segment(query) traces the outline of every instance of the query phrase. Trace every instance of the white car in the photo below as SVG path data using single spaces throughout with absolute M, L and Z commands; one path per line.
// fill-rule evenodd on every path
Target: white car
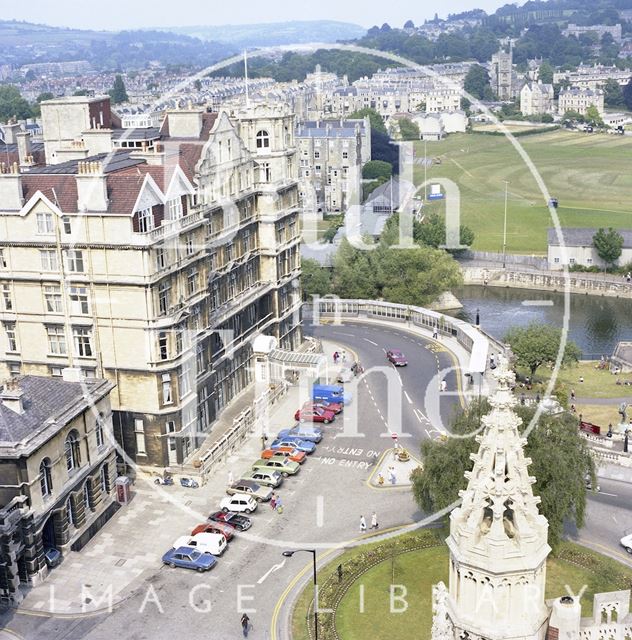
M 234 512 L 243 512 L 249 514 L 253 512 L 257 509 L 258 503 L 253 497 L 243 494 L 239 495 L 234 495 L 222 499 L 220 503 L 220 509 L 225 512 L 231 511 Z
M 208 553 L 219 557 L 225 550 L 227 546 L 226 538 L 221 534 L 207 532 L 203 532 L 192 536 L 183 536 L 178 538 L 173 545 L 174 550 L 180 547 L 192 547 L 203 553 Z
M 632 534 L 628 534 L 626 535 L 620 539 L 620 544 L 623 546 L 627 553 L 632 554 Z

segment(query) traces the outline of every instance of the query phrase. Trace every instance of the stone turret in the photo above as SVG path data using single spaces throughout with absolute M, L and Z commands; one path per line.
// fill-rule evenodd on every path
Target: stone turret
M 514 411 L 516 400 L 511 390 L 516 379 L 504 357 L 494 374 L 497 380 L 497 389 L 490 398 L 491 412 L 482 418 L 482 431 L 476 438 L 480 448 L 471 457 L 474 463 L 472 470 L 466 473 L 468 487 L 460 493 L 463 503 L 450 515 L 450 534 L 447 541 L 450 551 L 449 593 L 443 615 L 449 619 L 455 639 L 518 640 L 542 639 L 545 635 L 549 611 L 545 603 L 546 561 L 550 548 L 547 542 L 548 523 L 538 510 L 539 497 L 533 495 L 532 486 L 536 479 L 528 474 L 529 459 L 525 457 L 523 448 L 526 443 L 518 431 L 521 421 Z M 434 640 L 445 638 L 445 632 Z M 435 611 L 442 610 L 435 604 Z

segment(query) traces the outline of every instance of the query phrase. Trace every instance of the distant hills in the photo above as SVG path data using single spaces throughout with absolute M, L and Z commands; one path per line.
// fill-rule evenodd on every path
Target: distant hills
M 336 21 L 320 20 L 318 21 L 298 21 L 256 24 L 209 26 L 172 27 L 165 30 L 207 40 L 211 40 L 225 42 L 240 48 L 246 47 L 267 46 L 290 44 L 302 44 L 314 42 L 331 43 L 341 40 L 347 40 L 359 38 L 365 35 L 367 29 L 356 24 Z

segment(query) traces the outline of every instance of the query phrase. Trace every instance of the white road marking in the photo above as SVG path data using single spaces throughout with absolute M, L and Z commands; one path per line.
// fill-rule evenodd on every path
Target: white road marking
M 275 565 L 264 574 L 257 582 L 257 584 L 262 584 L 267 578 L 271 574 L 276 571 L 277 571 L 283 567 L 286 561 L 287 560 L 284 560 L 280 563 Z
M 598 493 L 602 495 L 613 497 L 619 497 L 617 496 L 619 495 L 615 494 L 604 492 L 599 491 Z
M 362 339 L 369 343 L 375 346 L 378 346 L 378 343 L 375 342 L 366 338 L 364 338 Z
M 400 372 L 396 369 L 397 374 L 397 378 L 401 386 L 403 387 L 403 380 L 402 380 Z
M 412 400 L 409 395 L 405 390 L 404 393 L 404 394 L 409 404 L 412 404 Z

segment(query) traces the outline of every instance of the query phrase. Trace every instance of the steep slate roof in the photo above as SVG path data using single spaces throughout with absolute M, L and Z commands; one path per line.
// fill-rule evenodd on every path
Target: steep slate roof
M 17 378 L 19 387 L 24 393 L 23 397 L 24 412 L 20 414 L 0 403 L 0 455 L 9 455 L 16 456 L 24 453 L 24 449 L 34 449 L 40 446 L 55 432 L 64 426 L 75 416 L 103 397 L 115 386 L 111 383 L 101 379 L 87 379 L 81 382 L 67 382 L 57 378 L 27 375 Z
M 547 230 L 548 244 L 550 246 L 585 247 L 589 247 L 593 245 L 593 237 L 598 230 L 594 228 L 562 228 L 563 242 L 559 242 L 555 229 L 551 228 Z M 626 229 L 617 229 L 617 232 L 623 237 L 624 241 L 623 248 L 632 248 L 632 230 Z

